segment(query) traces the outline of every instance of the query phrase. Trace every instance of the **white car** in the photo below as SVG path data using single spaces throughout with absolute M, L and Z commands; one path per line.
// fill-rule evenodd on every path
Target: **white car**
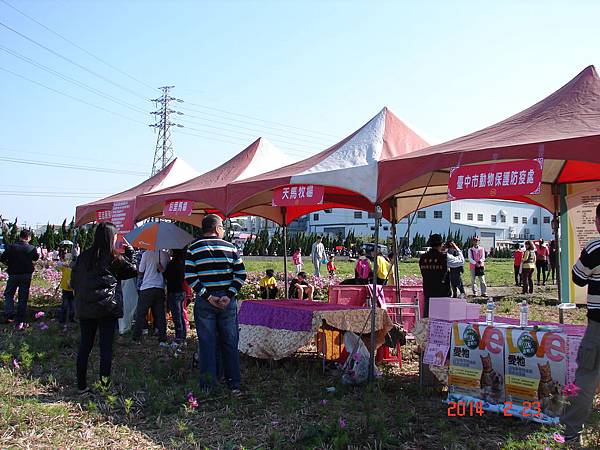
M 432 248 L 430 247 L 424 247 L 420 250 L 416 251 L 416 256 L 419 257 L 424 254 Z

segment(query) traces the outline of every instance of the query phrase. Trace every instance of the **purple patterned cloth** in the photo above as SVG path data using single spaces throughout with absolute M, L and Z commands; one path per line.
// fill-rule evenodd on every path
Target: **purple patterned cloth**
M 567 335 L 574 336 L 582 336 L 585 334 L 586 326 L 582 325 L 564 324 L 547 322 L 533 321 L 529 320 L 528 323 L 529 326 L 537 325 L 539 326 L 548 325 L 555 326 L 561 328 L 561 332 Z M 506 317 L 499 317 L 494 317 L 494 322 L 506 324 L 519 326 L 520 322 L 519 319 Z M 485 316 L 480 316 L 480 322 L 485 322 L 486 319 Z M 459 322 L 468 323 L 473 322 L 473 320 L 464 320 Z
M 293 331 L 312 331 L 313 313 L 321 311 L 331 311 L 361 309 L 367 309 L 366 307 L 349 305 L 342 305 L 311 301 L 289 300 L 271 300 L 253 301 L 247 300 L 242 302 L 238 315 L 240 325 L 255 325 L 268 327 L 274 329 L 283 329 Z

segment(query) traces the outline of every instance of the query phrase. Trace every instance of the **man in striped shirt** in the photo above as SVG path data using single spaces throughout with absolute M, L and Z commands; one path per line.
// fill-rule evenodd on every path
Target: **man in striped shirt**
M 225 380 L 231 390 L 239 394 L 240 384 L 240 365 L 238 347 L 239 338 L 236 297 L 246 278 L 245 267 L 236 247 L 223 239 L 224 231 L 221 217 L 210 213 L 202 221 L 203 236 L 189 247 L 186 259 L 186 281 L 194 291 L 196 296 L 194 311 L 199 347 L 200 383 L 202 388 L 211 389 L 219 378 L 218 367 L 222 359 Z
M 596 239 L 586 245 L 572 271 L 572 279 L 575 284 L 588 287 L 587 306 L 588 325 L 578 351 L 577 362 L 578 367 L 575 376 L 575 384 L 579 389 L 579 393 L 571 399 L 570 403 L 560 421 L 565 425 L 565 441 L 577 444 L 584 423 L 587 419 L 593 406 L 594 396 L 600 381 L 600 239 Z M 595 225 L 600 234 L 600 203 L 596 209 Z

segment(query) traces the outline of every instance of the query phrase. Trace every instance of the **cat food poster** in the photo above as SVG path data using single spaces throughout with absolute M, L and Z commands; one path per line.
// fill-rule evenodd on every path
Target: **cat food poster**
M 449 393 L 461 395 L 478 399 L 490 404 L 498 404 L 503 402 L 505 393 L 504 380 L 504 349 L 505 333 L 503 329 L 484 325 L 456 323 L 452 327 L 452 334 L 450 356 L 449 378 L 448 382 L 449 388 Z
M 506 332 L 505 368 L 506 372 L 506 400 L 517 404 L 525 402 L 538 402 L 542 413 L 550 417 L 559 417 L 563 403 L 562 390 L 566 380 L 567 366 L 567 349 L 566 335 L 552 332 L 538 332 L 508 328 Z

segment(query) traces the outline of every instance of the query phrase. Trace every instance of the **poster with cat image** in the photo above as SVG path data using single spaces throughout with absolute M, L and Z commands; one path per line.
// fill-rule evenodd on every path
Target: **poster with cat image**
M 504 383 L 504 347 L 505 333 L 503 329 L 492 326 L 459 323 L 455 322 L 452 326 L 452 333 L 448 384 L 449 390 L 448 401 L 470 401 L 482 403 L 483 409 L 488 410 L 498 411 L 498 405 L 503 405 L 505 392 Z
M 562 391 L 566 382 L 568 349 L 566 335 L 552 332 L 538 332 L 512 328 L 506 330 L 505 370 L 506 374 L 506 411 L 510 414 L 543 423 L 558 423 L 561 414 L 565 403 Z

